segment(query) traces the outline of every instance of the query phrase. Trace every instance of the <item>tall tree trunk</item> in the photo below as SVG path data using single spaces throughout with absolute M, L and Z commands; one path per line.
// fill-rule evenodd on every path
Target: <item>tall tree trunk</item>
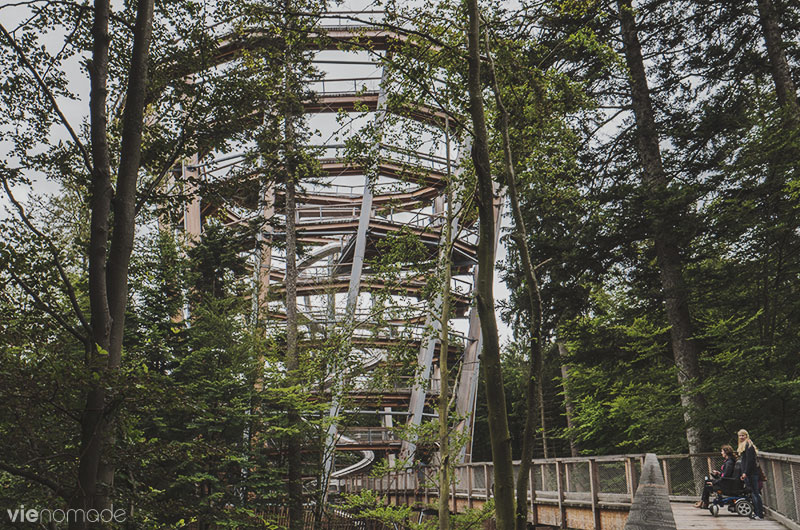
M 762 245 L 764 249 L 762 277 L 762 345 L 772 347 L 774 343 L 775 324 L 780 310 L 779 306 L 781 279 L 784 273 L 780 256 L 784 247 L 793 237 L 793 228 L 779 221 L 787 214 L 786 188 L 786 172 L 781 166 L 784 161 L 791 165 L 797 160 L 796 138 L 800 129 L 800 108 L 797 97 L 796 86 L 791 76 L 791 70 L 787 62 L 779 19 L 772 0 L 757 0 L 758 11 L 778 103 L 785 113 L 781 125 L 782 139 L 785 143 L 781 148 L 781 161 L 768 167 L 766 173 L 763 210 L 764 221 L 768 229 L 764 232 Z
M 514 526 L 514 478 L 512 462 L 511 443 L 508 426 L 498 332 L 494 308 L 493 286 L 495 251 L 494 193 L 488 147 L 488 135 L 482 97 L 481 74 L 479 9 L 477 0 L 466 0 L 465 4 L 468 16 L 468 84 L 469 108 L 474 131 L 474 142 L 471 154 L 477 177 L 476 201 L 479 214 L 478 271 L 476 282 L 476 298 L 483 341 L 482 364 L 486 382 L 488 417 L 493 463 L 495 509 L 497 530 L 511 530 Z
M 781 106 L 789 109 L 791 118 L 796 126 L 800 121 L 800 109 L 797 98 L 796 87 L 791 76 L 791 72 L 785 56 L 785 50 L 778 18 L 772 0 L 758 0 L 759 21 L 762 28 L 770 64 L 770 69 L 774 83 L 778 101 Z
M 540 354 L 536 359 L 536 373 L 539 374 L 536 380 L 536 388 L 538 400 L 538 410 L 540 418 L 539 419 L 542 431 L 541 435 L 543 456 L 545 458 L 550 458 L 550 455 L 548 443 L 548 437 L 546 427 L 546 416 L 543 379 L 542 375 L 543 369 L 542 347 L 539 348 Z
M 574 426 L 573 420 L 574 416 L 574 409 L 570 394 L 569 373 L 569 367 L 566 361 L 568 357 L 568 352 L 565 344 L 561 341 L 557 341 L 557 345 L 560 361 L 565 410 L 567 427 L 569 432 L 568 436 L 570 448 L 570 453 L 573 458 L 579 456 L 579 448 L 572 430 Z
M 447 211 L 444 230 L 445 249 L 442 261 L 443 270 L 441 323 L 439 360 L 440 372 L 440 393 L 438 405 L 440 457 L 439 488 L 439 530 L 449 530 L 450 524 L 449 498 L 450 494 L 450 474 L 449 415 L 450 403 L 448 354 L 449 342 L 450 291 L 453 243 L 452 244 L 453 204 L 452 181 L 447 182 Z M 449 163 L 449 139 L 448 141 L 448 165 Z
M 286 367 L 289 384 L 293 386 L 299 382 L 299 376 L 298 372 L 300 367 L 297 343 L 297 308 L 296 293 L 297 279 L 296 256 L 296 225 L 295 221 L 296 207 L 294 172 L 287 174 L 286 187 L 286 272 L 285 280 L 286 292 L 287 327 L 286 350 Z M 287 487 L 289 510 L 289 530 L 303 530 L 302 464 L 301 455 L 299 448 L 301 441 L 299 434 L 290 435 L 288 446 L 287 475 L 288 483 Z M 290 406 L 287 415 L 288 424 L 290 429 L 300 430 L 302 420 L 299 413 L 295 407 Z
M 287 325 L 286 350 L 286 371 L 289 385 L 294 386 L 300 382 L 299 370 L 300 366 L 297 342 L 298 329 L 297 314 L 297 267 L 296 263 L 297 243 L 296 220 L 296 168 L 295 155 L 298 148 L 294 122 L 296 118 L 292 103 L 286 102 L 284 121 L 284 143 L 286 178 L 285 186 L 286 244 L 286 272 L 285 277 Z M 288 443 L 287 476 L 287 486 L 289 521 L 288 530 L 302 530 L 304 526 L 304 516 L 302 482 L 302 460 L 299 448 L 302 442 L 299 432 L 302 426 L 302 419 L 297 409 L 290 404 L 287 414 L 288 427 L 295 430 L 295 434 L 290 435 Z M 287 49 L 285 55 L 285 81 L 287 97 L 291 97 L 294 84 L 293 62 L 291 50 Z M 291 0 L 286 0 L 285 7 L 288 15 L 291 8 Z
M 687 292 L 682 275 L 682 266 L 678 244 L 674 237 L 674 226 L 678 221 L 668 207 L 668 177 L 663 168 L 655 119 L 631 0 L 619 0 L 618 4 L 625 58 L 630 72 L 630 85 L 638 139 L 637 150 L 643 166 L 643 181 L 652 197 L 654 208 L 649 212 L 650 222 L 670 330 L 672 348 L 677 369 L 687 439 L 690 453 L 698 453 L 705 448 L 704 434 L 697 418 L 698 412 L 705 408 L 705 400 L 697 389 L 701 379 L 698 361 L 700 349 L 693 337 L 693 326 L 690 315 Z M 696 476 L 698 471 L 692 463 Z
M 114 478 L 113 439 L 110 419 L 107 414 L 110 397 L 106 389 L 121 363 L 122 342 L 128 293 L 128 271 L 134 236 L 136 191 L 141 160 L 141 143 L 154 5 L 153 0 L 141 0 L 138 6 L 123 118 L 122 137 L 116 195 L 111 182 L 111 159 L 108 141 L 108 117 L 106 112 L 110 37 L 109 32 L 110 0 L 97 0 L 94 11 L 92 60 L 89 67 L 91 89 L 90 100 L 90 130 L 93 171 L 90 186 L 89 294 L 93 343 L 86 353 L 88 369 L 98 377 L 90 384 L 81 418 L 81 437 L 77 488 L 69 503 L 72 509 L 104 509 L 109 507 Z M 86 528 L 85 521 L 70 521 L 70 528 Z M 112 201 L 114 209 L 113 225 L 111 215 Z
M 541 339 L 542 315 L 543 311 L 538 281 L 527 244 L 527 232 L 519 201 L 509 129 L 509 115 L 498 84 L 487 31 L 486 36 L 486 54 L 488 58 L 488 68 L 499 116 L 499 123 L 502 140 L 504 178 L 508 191 L 514 222 L 514 230 L 511 234 L 520 254 L 531 316 L 528 368 L 526 387 L 526 415 L 523 436 L 519 471 L 516 484 L 516 499 L 515 526 L 516 530 L 525 530 L 527 526 L 529 474 L 535 441 L 537 411 L 542 429 L 544 456 L 548 458 L 544 424 L 544 410 L 542 396 L 542 354 Z

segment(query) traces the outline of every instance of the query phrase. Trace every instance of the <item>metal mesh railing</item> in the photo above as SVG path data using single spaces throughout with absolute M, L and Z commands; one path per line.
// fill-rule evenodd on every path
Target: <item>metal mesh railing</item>
M 536 490 L 541 491 L 557 491 L 558 487 L 557 486 L 558 479 L 556 473 L 556 463 L 540 464 L 538 467 L 536 486 Z
M 604 457 L 533 460 L 531 468 L 533 502 L 555 503 L 575 503 L 579 506 L 598 503 L 610 503 L 618 507 L 631 504 L 640 479 L 643 454 Z M 765 506 L 770 510 L 769 515 L 780 522 L 797 525 L 800 521 L 800 456 L 760 452 L 759 463 L 768 478 L 762 492 Z M 663 455 L 657 458 L 670 496 L 673 500 L 698 500 L 702 485 L 702 477 L 722 465 L 720 454 L 707 453 L 695 455 Z M 493 468 L 491 463 L 474 463 L 455 467 L 456 487 L 452 494 L 464 498 L 485 499 L 492 496 Z M 404 489 L 404 485 L 393 476 L 393 482 L 383 477 L 350 483 L 358 486 L 388 489 Z
M 759 463 L 767 478 L 762 491 L 764 505 L 771 510 L 771 515 L 796 523 L 800 523 L 800 456 L 760 452 L 758 456 Z M 702 475 L 706 475 L 713 470 L 719 470 L 723 462 L 721 455 L 709 453 L 696 455 L 672 455 L 660 456 L 659 459 L 669 493 L 672 498 L 697 498 L 702 490 Z
M 695 477 L 690 458 L 686 455 L 670 455 L 659 457 L 659 461 L 669 493 L 673 496 L 685 496 L 698 497 L 702 491 L 702 477 L 709 472 L 707 471 L 700 476 L 699 484 Z
M 533 489 L 534 501 L 538 500 L 554 502 L 560 498 L 567 502 L 589 503 L 594 502 L 630 503 L 640 476 L 642 454 L 592 458 L 574 458 L 539 460 L 533 460 L 530 470 L 531 482 L 529 489 Z M 483 498 L 487 491 L 491 497 L 493 477 L 493 468 L 491 463 L 479 463 L 455 467 L 458 485 L 456 491 L 462 494 L 470 491 L 477 498 Z M 519 464 L 515 462 L 514 475 L 518 478 Z
M 800 456 L 760 452 L 758 456 L 759 463 L 767 478 L 762 493 L 765 506 L 771 510 L 771 515 L 786 519 L 796 524 L 800 523 Z
M 636 488 L 636 483 L 628 485 L 628 480 L 626 476 L 626 462 L 598 462 L 598 480 L 601 492 L 616 494 L 631 494 Z M 632 458 L 631 462 L 633 466 L 633 478 L 635 482 L 637 480 L 641 470 L 641 464 L 639 459 L 633 460 Z
M 564 486 L 564 492 L 578 492 L 582 493 L 591 492 L 589 462 L 566 462 L 563 467 L 562 483 Z

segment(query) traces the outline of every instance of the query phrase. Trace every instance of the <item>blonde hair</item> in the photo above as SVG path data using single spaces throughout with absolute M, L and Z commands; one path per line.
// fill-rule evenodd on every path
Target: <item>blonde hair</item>
M 744 429 L 742 429 L 737 432 L 737 435 L 745 434 L 745 439 L 739 442 L 737 450 L 738 454 L 742 454 L 748 447 L 752 446 L 757 454 L 758 449 L 754 442 L 750 438 L 749 433 Z

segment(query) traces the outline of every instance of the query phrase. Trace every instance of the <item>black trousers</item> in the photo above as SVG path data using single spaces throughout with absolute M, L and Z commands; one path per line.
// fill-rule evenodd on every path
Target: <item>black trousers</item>
M 714 485 L 706 483 L 702 493 L 701 502 L 706 505 L 709 503 L 710 496 L 715 490 Z

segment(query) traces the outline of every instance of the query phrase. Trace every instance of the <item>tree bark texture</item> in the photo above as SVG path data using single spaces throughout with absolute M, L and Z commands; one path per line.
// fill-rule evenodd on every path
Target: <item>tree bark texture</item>
M 114 476 L 112 423 L 107 413 L 110 397 L 107 390 L 121 363 L 123 330 L 128 293 L 128 271 L 135 230 L 134 217 L 138 176 L 141 160 L 141 143 L 154 5 L 153 0 L 141 0 L 138 6 L 126 95 L 116 194 L 111 183 L 111 158 L 108 140 L 107 94 L 110 38 L 109 29 L 110 5 L 109 0 L 97 0 L 94 10 L 92 59 L 89 65 L 90 83 L 90 126 L 92 171 L 89 202 L 91 212 L 89 254 L 89 295 L 92 335 L 86 354 L 88 369 L 93 375 L 81 416 L 81 437 L 77 487 L 69 503 L 71 509 L 103 509 L 109 506 Z M 70 521 L 70 528 L 86 528 L 84 521 Z
M 439 485 L 440 490 L 438 511 L 439 523 L 439 530 L 450 530 L 450 511 L 449 507 L 450 481 L 449 414 L 450 405 L 448 353 L 449 349 L 450 284 L 451 279 L 453 236 L 452 232 L 453 218 L 453 202 L 452 182 L 447 183 L 447 211 L 444 229 L 445 248 L 442 259 L 443 272 L 442 291 L 442 303 L 439 362 L 440 368 L 440 392 L 438 405 L 439 427 L 440 462 Z
M 700 349 L 693 337 L 693 326 L 690 315 L 687 292 L 682 275 L 682 266 L 679 247 L 673 236 L 678 218 L 665 206 L 668 193 L 668 178 L 663 167 L 656 124 L 631 0 L 619 0 L 618 4 L 625 58 L 630 72 L 630 86 L 638 140 L 637 149 L 643 168 L 643 181 L 655 207 L 648 213 L 652 233 L 670 330 L 671 341 L 681 392 L 681 401 L 686 428 L 686 435 L 690 453 L 699 453 L 705 448 L 704 434 L 697 419 L 697 412 L 705 407 L 705 400 L 697 390 L 701 377 L 698 361 Z
M 796 124 L 800 121 L 800 107 L 798 103 L 795 84 L 792 79 L 790 69 L 786 59 L 781 30 L 772 0 L 758 0 L 759 21 L 762 28 L 772 75 L 775 87 L 778 103 L 783 107 L 789 107 L 791 118 Z
M 526 530 L 528 511 L 528 488 L 531 463 L 535 441 L 536 423 L 538 414 L 543 434 L 544 458 L 548 457 L 545 436 L 543 406 L 540 393 L 542 376 L 541 337 L 542 307 L 538 282 L 527 243 L 528 239 L 527 232 L 519 201 L 514 163 L 509 130 L 509 115 L 501 94 L 497 80 L 487 33 L 486 44 L 486 53 L 489 60 L 489 76 L 492 81 L 496 104 L 498 109 L 500 130 L 502 139 L 504 179 L 507 187 L 514 221 L 512 236 L 520 254 L 531 315 L 528 369 L 526 388 L 526 413 L 516 491 L 515 530 Z
M 780 168 L 780 164 L 770 166 L 766 173 L 765 186 L 766 200 L 763 206 L 765 221 L 770 228 L 764 236 L 761 282 L 762 315 L 759 319 L 762 331 L 761 336 L 762 344 L 768 347 L 773 347 L 779 311 L 781 278 L 784 274 L 784 245 L 792 239 L 793 229 L 780 223 L 778 219 L 783 218 L 792 207 L 786 193 L 786 173 Z M 800 105 L 797 98 L 796 86 L 791 76 L 791 70 L 788 64 L 778 15 L 772 0 L 757 0 L 760 26 L 763 34 L 778 103 L 786 113 L 782 122 L 782 140 L 786 142 L 781 148 L 781 158 L 790 164 L 797 160 L 798 154 L 795 145 L 800 126 Z
M 479 213 L 478 267 L 476 291 L 477 308 L 480 318 L 483 348 L 481 365 L 484 371 L 487 393 L 488 421 L 492 451 L 496 520 L 497 530 L 511 530 L 514 526 L 514 477 L 512 464 L 511 443 L 508 426 L 497 324 L 494 309 L 493 285 L 495 250 L 494 194 L 488 147 L 488 135 L 482 97 L 481 73 L 479 8 L 477 0 L 466 0 L 465 4 L 468 16 L 467 40 L 468 44 L 468 84 L 469 110 L 473 126 L 474 140 L 471 154 L 477 177 L 476 201 Z
M 286 275 L 285 279 L 286 293 L 287 328 L 286 351 L 286 366 L 290 385 L 298 384 L 299 380 L 298 371 L 300 367 L 297 344 L 297 311 L 296 292 L 297 278 L 296 255 L 296 225 L 295 220 L 296 204 L 294 174 L 293 170 L 287 177 L 286 186 L 286 223 L 287 227 L 286 242 Z M 287 474 L 288 481 L 287 490 L 289 502 L 289 530 L 303 530 L 303 520 L 302 463 L 301 454 L 298 448 L 301 441 L 296 433 L 291 438 L 288 445 Z M 300 430 L 302 420 L 296 408 L 290 407 L 287 417 L 290 428 Z
M 557 341 L 557 347 L 559 352 L 563 391 L 566 420 L 567 427 L 570 432 L 569 436 L 570 454 L 573 458 L 579 456 L 579 448 L 572 430 L 574 424 L 573 420 L 574 414 L 574 407 L 570 395 L 570 388 L 569 377 L 570 379 L 569 367 L 567 363 L 568 353 L 566 345 L 562 341 Z
M 295 153 L 298 148 L 294 122 L 296 118 L 291 109 L 292 105 L 288 105 L 284 119 L 285 151 L 288 155 L 285 160 L 286 176 L 285 188 L 286 194 L 286 273 L 285 277 L 287 326 L 286 347 L 286 366 L 289 385 L 299 384 L 299 370 L 300 366 L 297 343 L 298 328 L 297 315 L 297 267 L 296 263 L 297 243 L 296 218 L 296 174 Z M 302 482 L 302 458 L 299 448 L 302 441 L 299 434 L 293 434 L 288 442 L 287 475 L 287 485 L 289 520 L 289 530 L 302 530 L 304 526 L 304 516 Z M 297 410 L 290 406 L 287 415 L 289 427 L 294 429 L 298 433 L 302 427 L 302 418 Z M 287 80 L 293 75 L 290 52 L 286 56 L 285 73 L 288 87 L 294 84 Z

